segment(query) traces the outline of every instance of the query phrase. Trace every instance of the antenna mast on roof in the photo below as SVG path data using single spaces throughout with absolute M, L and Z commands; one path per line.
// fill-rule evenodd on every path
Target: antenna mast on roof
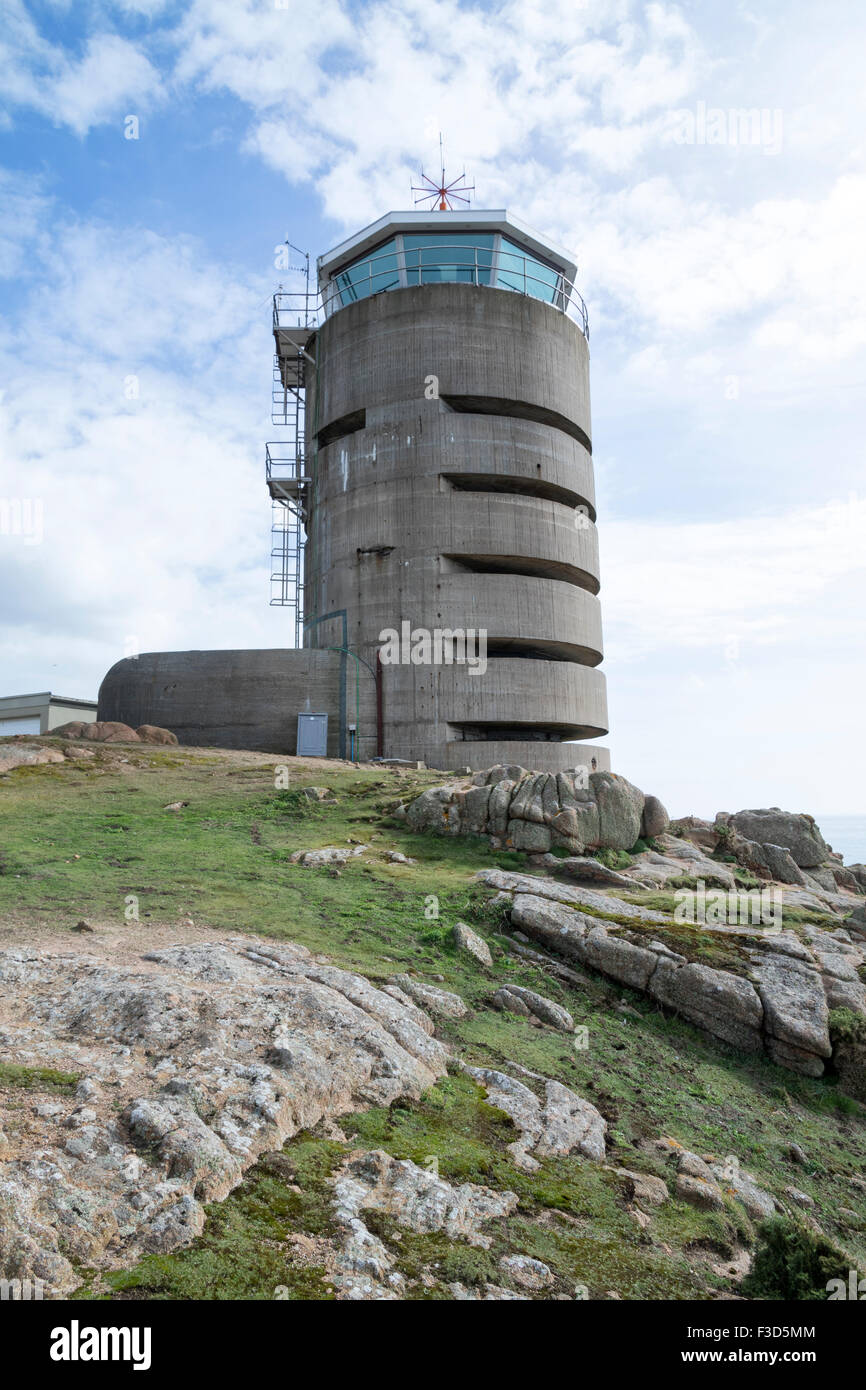
M 453 210 L 453 200 L 469 205 L 471 201 L 470 195 L 475 192 L 475 185 L 466 183 L 465 169 L 458 178 L 454 179 L 450 184 L 446 182 L 445 174 L 443 138 L 440 131 L 440 178 L 438 184 L 424 173 L 423 166 L 421 170 L 422 186 L 413 185 L 411 191 L 422 195 L 414 200 L 416 205 L 430 200 L 430 207 L 440 211 Z

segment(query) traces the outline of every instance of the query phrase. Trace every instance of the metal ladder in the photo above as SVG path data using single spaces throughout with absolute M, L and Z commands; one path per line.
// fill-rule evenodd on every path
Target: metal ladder
M 275 302 L 274 331 L 277 348 L 274 361 L 272 400 L 272 422 L 287 429 L 285 438 L 266 444 L 266 480 L 272 503 L 271 543 L 270 604 L 294 609 L 294 646 L 300 648 L 303 643 L 304 602 L 304 559 L 308 496 L 311 482 L 306 472 L 305 449 L 305 425 L 306 345 L 314 328 L 308 323 L 288 326 L 281 322 Z

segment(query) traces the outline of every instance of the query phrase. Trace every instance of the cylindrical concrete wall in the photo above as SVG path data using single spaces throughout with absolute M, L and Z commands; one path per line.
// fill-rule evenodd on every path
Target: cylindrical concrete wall
M 339 756 L 341 704 L 340 657 L 328 651 L 266 650 L 219 650 L 147 653 L 117 662 L 104 677 L 98 695 L 98 718 L 138 726 L 146 723 L 167 728 L 177 735 L 180 744 L 296 753 L 298 715 L 305 712 L 328 714 L 328 755 Z
M 578 326 L 554 307 L 529 296 L 468 284 L 442 283 L 390 290 L 342 308 L 325 321 L 311 348 L 317 364 L 308 381 L 307 455 L 313 480 L 307 522 L 305 613 L 312 645 L 339 645 L 344 610 L 349 645 L 373 666 L 385 631 L 485 633 L 486 657 L 462 665 L 425 659 L 383 665 L 384 753 L 447 768 L 519 761 L 541 770 L 557 770 L 596 758 L 598 768 L 608 767 L 607 749 L 563 743 L 607 732 L 605 681 L 596 667 L 602 658 L 598 555 L 591 450 L 588 346 Z M 376 684 L 362 667 L 358 692 L 361 757 L 376 754 Z M 347 709 L 352 720 L 356 694 L 350 689 Z

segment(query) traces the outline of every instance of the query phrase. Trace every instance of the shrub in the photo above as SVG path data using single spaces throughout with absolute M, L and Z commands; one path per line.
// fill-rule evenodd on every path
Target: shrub
M 834 1048 L 840 1043 L 866 1043 L 866 1018 L 847 1008 L 840 1008 L 829 1011 L 829 1029 L 831 1041 Z
M 593 856 L 606 867 L 612 870 L 620 870 L 630 866 L 630 856 L 625 851 L 604 846 L 592 851 Z
M 760 1226 L 752 1269 L 741 1284 L 741 1292 L 751 1298 L 792 1301 L 827 1300 L 829 1281 L 844 1276 L 850 1264 L 849 1258 L 825 1237 L 818 1235 L 786 1218 L 774 1217 Z

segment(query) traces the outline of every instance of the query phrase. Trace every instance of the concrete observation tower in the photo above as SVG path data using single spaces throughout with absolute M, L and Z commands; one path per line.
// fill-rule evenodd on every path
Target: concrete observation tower
M 502 761 L 553 772 L 582 763 L 608 768 L 608 749 L 586 742 L 608 732 L 599 593 L 599 570 L 590 427 L 588 321 L 569 256 L 501 210 L 391 212 L 318 259 L 318 291 L 274 296 L 275 420 L 288 435 L 267 448 L 267 480 L 274 506 L 273 600 L 294 608 L 297 647 L 330 651 L 343 666 L 339 718 L 347 736 L 344 756 L 406 758 L 442 768 L 483 767 Z

